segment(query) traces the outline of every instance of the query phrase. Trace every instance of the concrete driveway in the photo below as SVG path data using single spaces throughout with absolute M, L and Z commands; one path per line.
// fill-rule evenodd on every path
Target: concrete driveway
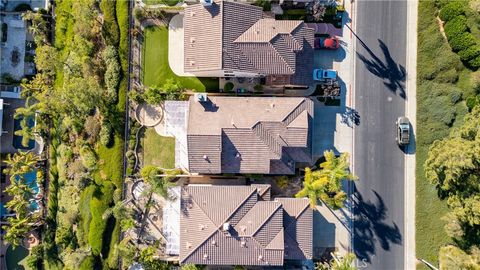
M 183 22 L 184 14 L 176 14 L 171 20 L 168 27 L 169 31 L 168 36 L 168 58 L 170 67 L 175 74 L 179 76 L 194 76 L 193 74 L 184 72 L 184 33 Z

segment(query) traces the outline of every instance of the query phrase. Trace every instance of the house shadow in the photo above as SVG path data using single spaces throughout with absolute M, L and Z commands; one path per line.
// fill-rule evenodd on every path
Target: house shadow
M 318 210 L 314 210 L 313 213 L 313 258 L 318 259 L 328 256 L 330 251 L 335 249 L 336 245 L 336 227 L 335 223 L 329 222 Z
M 375 201 L 365 201 L 360 193 L 355 189 L 352 200 L 354 211 L 354 232 L 353 230 L 355 253 L 358 259 L 370 263 L 373 256 L 375 256 L 377 251 L 376 246 L 377 242 L 379 243 L 381 248 L 388 251 L 393 244 L 401 245 L 403 240 L 398 226 L 393 221 L 391 225 L 385 220 L 387 216 L 387 209 L 381 196 L 374 190 L 372 190 L 375 196 Z

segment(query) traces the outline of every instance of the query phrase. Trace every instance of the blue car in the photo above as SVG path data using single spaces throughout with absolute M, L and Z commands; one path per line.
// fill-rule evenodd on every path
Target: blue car
M 332 69 L 314 69 L 313 74 L 313 79 L 316 81 L 335 81 L 337 78 L 337 71 Z

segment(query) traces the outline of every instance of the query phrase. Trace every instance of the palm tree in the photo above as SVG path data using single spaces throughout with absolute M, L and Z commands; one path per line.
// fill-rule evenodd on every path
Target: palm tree
M 17 216 L 23 216 L 29 214 L 29 202 L 33 197 L 34 193 L 32 189 L 29 185 L 25 183 L 24 177 L 18 177 L 20 178 L 10 182 L 10 185 L 4 190 L 13 198 L 8 202 L 6 203 L 6 207 L 11 210 L 15 212 Z
M 8 226 L 4 224 L 3 228 L 6 232 L 6 233 L 3 237 L 5 241 L 6 241 L 15 247 L 19 245 L 21 240 L 23 239 L 32 228 L 30 224 L 32 220 L 31 221 L 31 216 L 27 216 L 25 217 L 9 217 L 6 221 L 10 224 Z
M 19 152 L 12 155 L 8 155 L 6 160 L 3 161 L 9 166 L 3 170 L 5 173 L 10 175 L 10 177 L 16 177 L 25 173 L 27 173 L 35 169 L 36 165 L 39 160 L 39 157 L 35 155 L 31 152 Z
M 342 208 L 347 197 L 346 193 L 342 191 L 342 180 L 355 180 L 358 178 L 349 172 L 349 163 L 348 161 L 349 157 L 348 153 L 343 153 L 338 157 L 336 157 L 333 151 L 324 151 L 325 162 L 320 164 L 321 169 L 313 171 L 309 168 L 305 168 L 304 187 L 300 192 L 296 194 L 296 197 L 308 197 L 312 208 L 316 206 L 318 199 L 320 199 L 332 208 L 337 209 Z
M 35 137 L 36 131 L 35 133 L 34 128 L 30 127 L 28 123 L 28 119 L 27 118 L 23 118 L 20 123 L 21 129 L 18 130 L 14 132 L 15 135 L 23 137 L 22 138 L 21 143 L 23 147 L 28 147 L 29 145 L 30 140 L 33 140 Z

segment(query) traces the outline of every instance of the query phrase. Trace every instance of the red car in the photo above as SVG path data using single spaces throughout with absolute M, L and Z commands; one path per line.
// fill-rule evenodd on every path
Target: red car
M 314 48 L 317 49 L 324 49 L 335 50 L 339 48 L 340 47 L 340 43 L 338 38 L 334 36 L 335 37 L 326 36 L 328 37 L 315 37 L 314 44 Z

